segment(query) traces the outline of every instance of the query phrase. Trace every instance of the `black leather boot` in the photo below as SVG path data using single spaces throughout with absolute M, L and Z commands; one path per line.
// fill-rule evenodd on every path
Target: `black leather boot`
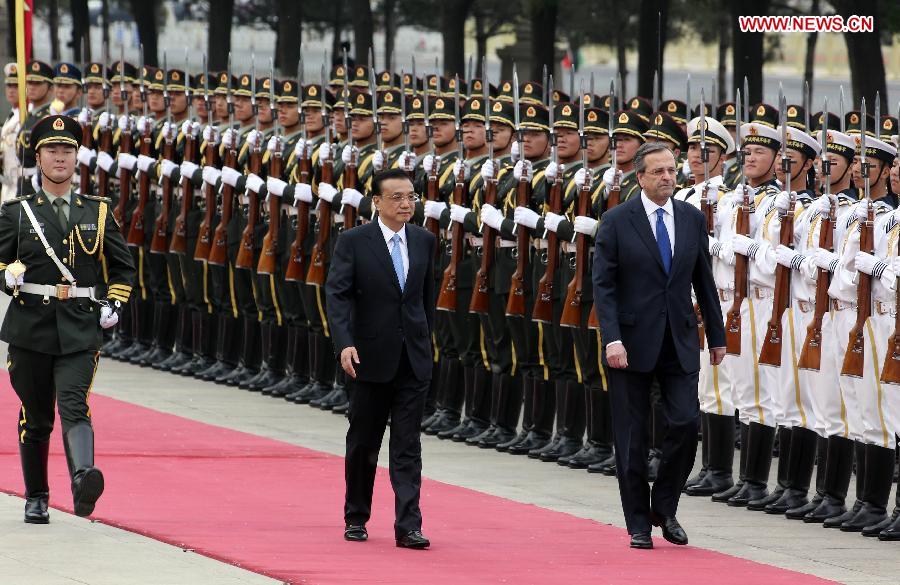
M 727 500 L 727 505 L 735 507 L 744 507 L 751 501 L 760 500 L 768 494 L 767 484 L 772 458 L 772 452 L 776 428 L 754 422 L 749 424 L 747 443 L 742 442 L 742 450 L 747 450 L 746 476 L 743 485 L 736 494 Z
M 237 368 L 222 381 L 227 385 L 239 387 L 253 377 L 259 373 L 261 341 L 260 336 L 260 323 L 254 314 L 243 318 L 243 337 L 241 349 L 241 359 Z
M 148 332 L 149 334 L 144 345 L 144 351 L 132 353 L 126 360 L 130 363 L 144 367 L 148 367 L 151 363 L 147 360 L 160 349 L 162 342 L 162 338 L 165 337 L 170 326 L 168 322 L 170 306 L 167 303 L 158 301 L 154 303 L 148 302 L 142 312 L 147 310 L 149 317 L 147 320 L 150 325 Z M 177 327 L 177 321 L 172 327 Z
M 242 321 L 229 314 L 223 313 L 220 317 L 218 330 L 217 349 L 217 362 L 203 373 L 201 379 L 221 384 L 238 366 L 241 345 L 243 336 Z
M 708 446 L 708 456 L 707 471 L 699 481 L 685 489 L 685 493 L 690 496 L 709 496 L 729 490 L 734 485 L 733 474 L 734 444 L 735 425 L 733 416 L 706 413 L 704 446 Z
M 49 450 L 49 443 L 23 443 L 19 442 L 19 449 L 25 487 L 25 507 L 24 522 L 31 524 L 49 524 L 48 502 L 49 498 L 49 486 L 47 476 L 47 466 Z
M 814 468 L 818 436 L 815 431 L 798 426 L 793 428 L 790 437 L 790 448 L 788 454 L 782 449 L 782 457 L 789 456 L 787 475 L 787 486 L 778 500 L 769 504 L 765 507 L 765 512 L 769 514 L 784 514 L 790 509 L 798 508 L 808 503 L 808 493 Z
M 285 377 L 275 384 L 265 388 L 260 392 L 264 395 L 270 395 L 274 397 L 281 397 L 299 390 L 308 383 L 308 368 L 307 364 L 308 352 L 305 342 L 301 347 L 298 343 L 301 339 L 301 330 L 304 342 L 307 337 L 305 328 L 294 326 L 288 326 L 284 348 L 284 354 L 282 358 L 285 364 Z
M 440 387 L 441 379 L 440 381 L 441 371 L 440 360 L 434 360 L 432 363 L 432 374 L 428 390 L 426 396 L 426 402 L 422 420 L 421 428 L 423 429 L 433 422 L 432 418 L 435 414 L 436 408 L 437 393 Z
M 178 335 L 183 324 L 178 316 L 178 308 L 168 303 L 158 303 L 154 306 L 154 339 L 150 352 L 139 357 L 138 366 L 163 370 L 162 366 L 173 354 L 173 346 L 180 346 Z
M 895 496 L 895 506 L 889 524 L 879 532 L 878 536 L 879 540 L 886 541 L 900 541 L 900 489 L 897 489 Z
M 490 424 L 491 410 L 491 375 L 480 363 L 471 367 L 471 375 L 465 379 L 466 384 L 471 384 L 471 391 L 466 387 L 466 407 L 467 415 L 466 419 L 449 438 L 455 442 L 464 442 L 479 436 L 487 430 Z M 437 436 L 441 439 L 441 433 Z
M 328 356 L 325 352 L 329 341 L 322 331 L 308 331 L 309 372 L 309 383 L 300 390 L 285 396 L 285 400 L 300 404 L 307 404 L 312 400 L 317 400 L 323 397 L 333 390 L 334 371 L 329 371 L 328 364 Z
M 865 479 L 866 467 L 865 444 L 858 441 L 853 441 L 852 444 L 853 461 L 855 462 L 856 484 L 856 499 L 853 505 L 850 509 L 846 509 L 842 514 L 830 517 L 823 522 L 823 526 L 827 528 L 840 528 L 843 523 L 852 519 L 859 511 L 863 505 L 862 499 L 865 493 Z M 849 472 L 847 478 L 847 487 L 849 487 Z M 850 469 L 853 470 L 853 463 L 850 463 Z M 846 489 L 844 493 L 846 497 Z
M 562 457 L 568 457 L 580 451 L 584 445 L 583 439 L 586 425 L 585 394 L 584 385 L 572 380 L 565 381 L 566 387 L 563 404 L 557 406 L 562 412 L 562 428 L 558 430 L 559 439 L 552 450 L 541 453 L 540 460 L 547 462 L 555 462 Z
M 852 471 L 855 444 L 851 439 L 836 435 L 827 437 L 826 456 L 820 458 L 819 465 L 825 465 L 823 484 L 824 497 L 819 505 L 803 517 L 804 523 L 822 523 L 830 519 L 844 515 L 846 511 L 845 503 Z
M 497 393 L 496 421 L 492 430 L 487 434 L 477 438 L 477 444 L 479 448 L 494 448 L 502 451 L 501 446 L 506 445 L 517 439 L 516 429 L 519 422 L 520 413 L 523 407 L 523 394 L 524 390 L 521 376 L 511 376 L 507 374 L 495 374 L 492 383 L 492 394 Z
M 425 434 L 436 435 L 443 431 L 450 430 L 459 424 L 465 397 L 465 389 L 462 375 L 462 365 L 458 358 L 449 358 L 444 361 L 448 372 L 443 378 L 443 388 L 440 389 L 439 394 L 441 401 L 438 407 L 442 414 L 438 419 L 424 430 Z
M 563 419 L 564 413 L 563 406 L 565 402 L 566 384 L 565 380 L 544 380 L 539 387 L 539 396 L 546 398 L 538 403 L 542 408 L 535 413 L 535 426 L 540 429 L 542 434 L 550 438 L 544 446 L 535 448 L 528 451 L 528 458 L 539 459 L 542 453 L 552 450 L 560 437 L 557 431 L 564 426 Z M 554 435 L 554 419 L 557 432 Z
M 710 446 L 709 442 L 708 421 L 707 419 L 708 413 L 700 411 L 700 437 L 701 459 L 701 468 L 697 475 L 690 477 L 685 484 L 684 492 L 687 493 L 688 488 L 701 482 L 705 476 L 707 472 L 709 461 L 709 450 Z
M 71 474 L 74 511 L 77 516 L 84 517 L 88 516 L 93 512 L 97 501 L 103 493 L 104 487 L 104 481 L 103 474 L 94 465 L 94 433 L 92 427 L 88 424 L 78 424 L 68 429 L 65 435 L 65 441 L 67 448 L 67 456 Z
M 809 502 L 804 505 L 788 509 L 785 513 L 786 518 L 791 519 L 802 520 L 805 515 L 815 510 L 825 498 L 825 477 L 828 441 L 827 437 L 817 436 L 816 441 L 816 464 L 815 495 Z
M 878 526 L 888 519 L 887 506 L 892 485 L 895 450 L 872 444 L 865 444 L 865 492 L 861 498 L 863 505 L 854 517 L 841 524 L 840 530 L 846 532 L 861 532 L 866 530 L 868 536 L 875 536 L 888 525 Z
M 608 426 L 609 410 L 608 395 L 602 387 L 590 387 L 585 389 L 585 400 L 587 440 L 582 449 L 571 456 L 558 458 L 557 463 L 573 469 L 585 469 L 592 465 L 608 459 L 612 453 L 612 444 Z
M 735 433 L 737 436 L 736 443 L 740 443 L 741 447 L 739 462 L 739 475 L 738 482 L 731 487 L 721 492 L 714 493 L 711 497 L 712 501 L 716 502 L 725 503 L 742 488 L 746 477 L 747 451 L 746 446 L 748 441 L 749 431 L 749 425 L 739 422 L 736 416 L 736 422 L 739 426 L 739 432 Z
M 285 327 L 270 323 L 267 328 L 263 323 L 263 338 L 262 350 L 263 362 L 258 375 L 247 382 L 245 389 L 257 392 L 280 381 L 284 378 L 284 350 L 286 331 Z
M 602 388 L 594 388 L 592 391 L 600 408 L 596 413 L 597 419 L 592 423 L 596 426 L 599 424 L 601 428 L 597 432 L 597 437 L 602 437 L 601 442 L 609 448 L 605 458 L 587 465 L 587 473 L 602 474 L 608 476 L 616 476 L 616 466 L 615 453 L 613 445 L 613 434 L 611 418 L 611 410 L 608 391 Z
M 550 443 L 556 406 L 556 395 L 553 383 L 528 374 L 524 379 L 532 385 L 532 396 L 531 421 L 530 428 L 521 441 L 507 448 L 507 452 L 514 455 L 526 455 L 533 451 L 537 451 L 545 447 Z M 527 393 L 525 407 L 527 408 Z M 527 427 L 523 423 L 523 430 Z
M 790 457 L 791 439 L 793 431 L 793 427 L 782 427 L 777 428 L 776 436 L 778 464 L 776 474 L 776 488 L 764 497 L 757 500 L 751 500 L 747 505 L 748 510 L 755 511 L 764 511 L 767 506 L 779 500 L 787 489 L 790 487 Z M 773 446 L 773 453 L 776 451 Z
M 528 435 L 534 428 L 533 415 L 536 388 L 532 378 L 523 375 L 519 372 L 516 376 L 512 377 L 512 383 L 518 385 L 521 389 L 521 414 L 522 422 L 521 429 L 516 436 L 505 442 L 496 444 L 495 449 L 501 452 L 508 452 L 510 448 L 525 440 Z
M 211 349 L 211 345 L 214 334 L 213 328 L 214 322 L 210 314 L 203 310 L 191 311 L 191 346 L 193 350 L 193 354 L 189 362 L 176 370 L 179 375 L 190 377 L 196 377 L 211 366 L 214 362 Z

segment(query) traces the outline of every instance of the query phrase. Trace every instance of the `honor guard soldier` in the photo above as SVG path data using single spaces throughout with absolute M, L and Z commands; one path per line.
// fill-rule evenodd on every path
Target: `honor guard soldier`
M 0 131 L 0 203 L 16 197 L 20 175 L 20 163 L 16 152 L 20 121 L 19 110 L 19 93 L 17 67 L 15 63 L 9 63 L 4 66 L 4 80 L 5 98 L 11 109 L 10 113 L 4 122 Z
M 47 470 L 50 437 L 53 429 L 55 404 L 58 400 L 66 456 L 71 476 L 74 511 L 78 516 L 90 516 L 104 488 L 103 474 L 94 466 L 94 435 L 87 401 L 98 365 L 102 329 L 114 326 L 122 305 L 128 301 L 135 272 L 130 255 L 106 199 L 74 193 L 71 184 L 82 129 L 74 119 L 64 116 L 47 116 L 32 127 L 31 137 L 37 164 L 43 176 L 44 189 L 4 203 L 0 217 L 0 266 L 3 270 L 5 292 L 14 296 L 0 331 L 0 338 L 9 344 L 8 363 L 11 383 L 22 404 L 17 433 L 25 483 L 25 522 L 47 524 L 49 492 Z M 109 278 L 108 294 L 101 300 L 94 297 L 104 261 Z
M 33 193 L 39 188 L 38 177 L 31 131 L 35 124 L 41 119 L 50 113 L 50 105 L 53 98 L 51 93 L 54 71 L 49 65 L 41 61 L 32 61 L 28 66 L 28 70 L 26 74 L 26 93 L 27 101 L 30 105 L 30 109 L 20 130 L 17 141 L 17 151 L 23 170 L 24 181 L 20 188 L 23 194 Z
M 81 108 L 79 104 L 83 91 L 82 84 L 82 73 L 79 68 L 70 63 L 60 63 L 55 67 L 53 80 L 54 88 L 54 109 L 61 114 L 73 117 L 77 116 Z
M 615 138 L 616 152 L 615 160 L 616 168 L 611 167 L 604 172 L 603 177 L 602 196 L 605 203 L 604 210 L 640 194 L 640 187 L 635 177 L 633 160 L 638 148 L 645 142 L 644 133 L 650 128 L 646 121 L 631 111 L 620 111 L 615 114 L 613 134 Z

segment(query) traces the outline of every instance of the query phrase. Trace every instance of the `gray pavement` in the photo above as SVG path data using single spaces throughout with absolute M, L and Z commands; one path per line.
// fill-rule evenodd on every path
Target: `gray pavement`
M 83 583 L 94 585 L 109 583 L 149 584 L 212 583 L 272 583 L 276 582 L 124 531 L 78 519 L 54 510 L 51 527 L 34 527 L 21 524 L 21 499 L 0 495 L 0 533 L 6 535 L 0 554 L 0 579 L 3 583 L 54 584 Z M 684 497 L 678 515 L 695 546 L 854 585 L 897 585 L 900 551 L 896 543 L 884 543 L 871 539 L 713 503 L 707 499 Z M 346 421 L 332 414 L 239 390 L 140 368 L 102 359 L 93 392 L 165 412 L 342 456 Z M 615 479 L 566 469 L 560 466 L 423 437 L 424 474 L 433 479 L 616 526 L 624 526 Z M 426 533 L 438 542 L 441 534 L 427 531 L 428 509 L 424 509 Z M 50 554 L 35 552 L 50 545 Z M 377 490 L 390 489 L 387 484 L 378 483 Z

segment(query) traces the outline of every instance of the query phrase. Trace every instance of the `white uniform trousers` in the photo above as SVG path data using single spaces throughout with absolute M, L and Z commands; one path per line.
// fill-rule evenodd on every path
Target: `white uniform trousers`
M 730 373 L 727 365 L 733 356 L 726 356 L 721 366 L 711 366 L 709 360 L 709 350 L 708 343 L 704 343 L 704 348 L 701 352 L 701 360 L 698 386 L 700 407 L 702 412 L 730 416 L 734 414 L 735 408 L 732 393 Z M 731 298 L 720 293 L 720 303 L 722 314 L 726 315 L 732 304 Z
M 758 356 L 762 345 L 764 330 L 759 329 L 759 311 L 760 299 L 751 297 L 743 300 L 741 307 L 741 355 L 727 355 L 723 363 L 732 386 L 732 398 L 741 422 L 747 424 L 754 422 L 775 426 L 770 391 L 765 388 L 766 382 L 765 376 L 758 366 Z M 771 299 L 769 299 L 768 306 L 764 323 L 768 321 L 768 315 L 771 310 Z

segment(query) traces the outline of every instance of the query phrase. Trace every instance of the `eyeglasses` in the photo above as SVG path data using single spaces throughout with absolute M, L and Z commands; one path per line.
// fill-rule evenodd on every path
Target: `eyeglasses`
M 406 200 L 411 204 L 415 204 L 420 200 L 420 196 L 417 194 L 404 195 L 400 194 L 394 194 L 386 196 L 381 196 L 382 198 L 391 202 L 398 205 L 401 201 Z

